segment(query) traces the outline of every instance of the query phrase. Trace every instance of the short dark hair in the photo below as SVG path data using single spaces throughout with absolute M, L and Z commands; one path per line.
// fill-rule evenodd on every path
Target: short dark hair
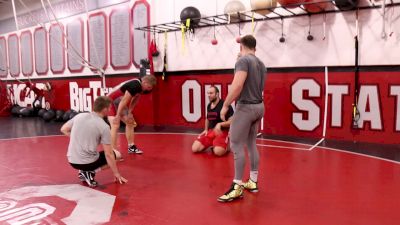
M 104 109 L 109 107 L 112 101 L 109 97 L 105 96 L 99 96 L 99 98 L 98 96 L 94 102 L 94 106 L 93 108 L 94 112 L 98 112 L 98 113 L 102 111 Z
M 256 47 L 256 40 L 254 36 L 252 35 L 247 35 L 243 36 L 240 40 L 240 43 L 244 46 L 250 49 L 255 49 Z
M 214 85 L 213 85 L 209 88 L 214 88 L 216 93 L 219 93 L 219 89 Z

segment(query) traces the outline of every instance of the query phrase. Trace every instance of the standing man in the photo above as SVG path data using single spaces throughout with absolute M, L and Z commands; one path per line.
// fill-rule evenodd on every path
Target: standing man
M 134 127 L 136 127 L 136 123 L 134 119 L 132 114 L 133 110 L 139 99 L 142 94 L 149 94 L 152 90 L 156 84 L 156 77 L 152 75 L 146 75 L 143 77 L 130 80 L 124 82 L 114 88 L 112 92 L 107 95 L 112 99 L 113 103 L 110 110 L 108 117 L 111 127 L 112 148 L 117 150 L 117 138 L 121 120 L 126 124 L 125 132 L 128 144 L 128 153 L 142 154 L 144 152 L 137 148 L 134 141 Z
M 259 155 L 256 144 L 257 131 L 261 120 L 264 114 L 263 92 L 266 73 L 266 68 L 262 61 L 255 56 L 256 46 L 256 39 L 251 35 L 246 35 L 240 39 L 240 56 L 235 65 L 235 73 L 231 88 L 225 101 L 221 113 L 221 119 L 225 121 L 229 106 L 234 100 L 238 100 L 230 131 L 230 145 L 234 154 L 235 176 L 230 189 L 223 195 L 217 199 L 221 202 L 228 202 L 243 197 L 243 190 L 246 189 L 252 192 L 258 192 L 257 180 L 259 164 Z M 245 165 L 245 153 L 244 146 L 246 145 L 249 153 L 251 165 L 250 172 L 250 178 L 246 183 L 242 182 Z
M 205 129 L 198 137 L 194 142 L 192 146 L 192 151 L 196 153 L 203 151 L 208 148 L 212 146 L 213 153 L 218 156 L 222 156 L 228 152 L 228 137 L 229 127 L 231 123 L 231 117 L 233 114 L 233 108 L 229 105 L 229 110 L 226 116 L 227 121 L 222 121 L 220 116 L 220 112 L 224 103 L 224 102 L 219 96 L 219 91 L 216 86 L 212 86 L 208 89 L 207 94 L 210 102 L 207 107 L 207 117 L 205 121 Z
M 112 100 L 104 96 L 99 96 L 94 103 L 94 112 L 88 113 L 80 113 L 72 119 L 67 122 L 62 126 L 61 131 L 65 135 L 70 136 L 70 140 L 67 154 L 68 160 L 71 166 L 79 171 L 78 176 L 81 180 L 86 182 L 90 187 L 96 187 L 97 183 L 94 179 L 95 173 L 103 169 L 110 167 L 114 175 L 116 181 L 122 184 L 128 182 L 125 178 L 121 176 L 116 165 L 116 159 L 119 159 L 121 156 L 119 152 L 113 152 L 111 145 L 111 136 L 109 127 L 103 119 L 107 116 Z M 99 144 L 102 144 L 104 151 L 97 152 L 97 148 Z

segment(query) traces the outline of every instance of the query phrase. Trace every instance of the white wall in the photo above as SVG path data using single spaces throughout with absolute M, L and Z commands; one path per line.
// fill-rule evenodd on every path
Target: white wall
M 300 17 L 284 20 L 284 32 L 286 36 L 286 42 L 282 44 L 278 40 L 281 34 L 281 20 L 260 21 L 255 24 L 254 34 L 258 41 L 257 54 L 268 67 L 338 66 L 354 65 L 355 11 L 327 14 L 326 39 L 322 41 L 323 33 L 323 15 L 312 15 L 312 35 L 316 38 L 311 42 L 306 40 L 308 29 L 308 16 Z M 233 68 L 239 46 L 234 40 L 239 34 L 237 24 L 225 26 L 216 26 L 216 34 L 219 44 L 213 47 L 210 42 L 213 37 L 213 27 L 197 29 L 194 38 L 185 40 L 185 50 L 182 49 L 182 40 L 180 32 L 171 32 L 167 34 L 168 38 L 168 71 L 229 69 Z M 386 39 L 381 39 L 382 23 L 381 9 L 362 10 L 359 15 L 360 27 L 360 65 L 400 65 L 399 43 L 400 39 L 400 7 L 395 7 L 387 11 L 386 29 L 388 34 L 390 25 L 394 33 Z M 151 16 L 151 24 L 156 24 L 178 20 L 181 10 L 188 6 L 194 6 L 198 8 L 204 17 L 223 13 L 223 9 L 228 0 L 149 0 Z M 161 71 L 163 66 L 164 40 L 164 34 L 157 34 L 156 39 L 161 55 L 154 59 L 156 71 Z M 39 77 L 34 71 L 32 78 L 63 77 L 93 75 L 91 70 L 85 68 L 84 72 L 72 74 L 66 69 L 63 75 L 52 75 L 50 71 L 48 76 Z M 139 72 L 134 66 L 125 70 L 114 71 L 109 64 L 106 74 Z M 108 16 L 113 8 L 122 6 L 131 7 L 136 2 L 132 0 L 130 2 L 102 9 Z M 252 23 L 246 23 L 241 26 L 241 34 L 251 33 Z M 86 13 L 60 21 L 65 24 L 79 16 L 86 22 Z M 250 0 L 242 0 L 246 7 L 250 10 Z M 85 57 L 88 58 L 87 45 L 85 42 Z M 83 23 L 86 31 L 87 23 Z M 33 31 L 35 27 L 27 29 Z M 7 37 L 8 33 L 1 36 Z
M 257 54 L 268 67 L 293 67 L 316 66 L 345 66 L 354 65 L 355 11 L 329 14 L 326 17 L 326 39 L 322 41 L 323 35 L 323 15 L 312 15 L 312 26 L 311 33 L 314 37 L 313 41 L 307 41 L 306 37 L 308 33 L 308 16 L 300 17 L 284 20 L 284 32 L 286 36 L 286 42 L 282 44 L 278 40 L 281 34 L 281 20 L 260 21 L 256 23 L 254 34 L 257 39 Z M 232 69 L 240 46 L 234 41 L 238 35 L 238 25 L 216 26 L 218 45 L 214 46 L 210 42 L 213 37 L 213 27 L 197 29 L 193 41 L 185 39 L 185 51 L 182 50 L 182 43 L 181 32 L 174 32 L 168 33 L 168 66 L 171 71 L 179 70 Z M 395 65 L 400 64 L 399 44 L 400 38 L 400 7 L 395 7 L 387 10 L 386 31 L 389 35 L 389 29 L 390 23 L 393 30 L 392 36 L 385 39 L 381 39 L 382 23 L 381 9 L 360 10 L 359 15 L 359 24 L 360 30 L 359 43 L 360 65 Z M 152 24 L 156 24 L 178 20 L 181 10 L 188 6 L 193 6 L 199 9 L 203 17 L 223 13 L 223 9 L 228 0 L 209 0 L 205 1 L 193 0 L 152 0 Z M 241 34 L 251 34 L 251 23 L 242 24 Z M 164 35 L 159 35 L 159 47 L 162 53 Z M 241 0 L 250 11 L 250 0 Z M 161 56 L 156 64 L 161 70 Z

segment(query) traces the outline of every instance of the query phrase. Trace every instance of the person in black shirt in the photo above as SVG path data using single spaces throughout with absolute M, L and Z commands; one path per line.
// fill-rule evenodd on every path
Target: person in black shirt
M 133 110 L 139 99 L 142 94 L 146 94 L 150 93 L 156 84 L 156 80 L 155 76 L 151 75 L 147 75 L 141 78 L 132 79 L 124 82 L 115 87 L 112 92 L 107 95 L 114 101 L 112 105 L 109 112 L 108 117 L 111 127 L 111 131 L 112 147 L 117 150 L 117 133 L 120 125 L 120 121 L 124 122 L 126 126 L 125 131 L 126 136 L 128 144 L 128 153 L 142 154 L 144 152 L 137 148 L 134 142 L 134 127 L 136 127 L 136 123 L 134 119 L 132 114 Z
M 205 121 L 205 129 L 198 137 L 194 142 L 192 146 L 192 151 L 196 153 L 201 152 L 210 147 L 212 147 L 213 153 L 218 156 L 221 156 L 228 152 L 228 138 L 229 128 L 231 121 L 229 118 L 233 115 L 233 109 L 230 105 L 229 110 L 226 116 L 228 121 L 222 121 L 220 117 L 220 112 L 224 103 L 224 102 L 219 96 L 219 91 L 217 87 L 211 86 L 207 92 L 208 97 L 210 102 L 207 107 L 207 117 Z

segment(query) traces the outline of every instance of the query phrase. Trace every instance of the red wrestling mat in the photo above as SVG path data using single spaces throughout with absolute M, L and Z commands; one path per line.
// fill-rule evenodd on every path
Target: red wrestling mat
M 228 189 L 233 176 L 233 153 L 219 159 L 210 153 L 196 154 L 191 153 L 191 145 L 196 136 L 185 134 L 142 133 L 136 136 L 136 144 L 145 151 L 143 155 L 127 155 L 125 138 L 120 135 L 121 150 L 125 160 L 119 164 L 120 173 L 130 181 L 124 185 L 114 184 L 110 170 L 100 172 L 95 176 L 100 185 L 94 190 L 80 183 L 77 177 L 77 172 L 70 167 L 65 156 L 69 138 L 62 136 L 54 136 L 0 140 L 0 224 L 16 223 L 21 224 L 120 224 L 162 225 L 199 224 L 226 224 L 321 225 L 356 224 L 365 225 L 398 224 L 400 217 L 398 212 L 400 195 L 400 164 L 365 156 L 321 148 L 308 151 L 309 145 L 267 140 L 259 140 L 260 160 L 259 193 L 254 194 L 246 192 L 243 199 L 230 203 L 219 203 L 216 199 Z

